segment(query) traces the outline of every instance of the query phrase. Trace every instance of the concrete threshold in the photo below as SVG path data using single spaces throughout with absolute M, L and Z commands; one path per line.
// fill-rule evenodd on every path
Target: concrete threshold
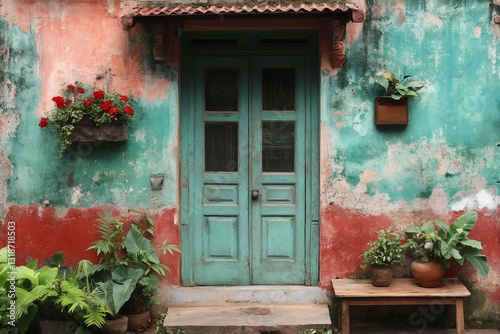
M 231 305 L 221 305 L 202 307 L 169 307 L 164 326 L 168 333 L 176 333 L 177 329 L 187 334 L 257 334 L 274 333 L 285 334 L 297 334 L 311 328 L 321 329 L 331 325 L 328 307 L 326 304 L 273 305 L 263 304 L 254 304 L 246 305 L 235 304 Z

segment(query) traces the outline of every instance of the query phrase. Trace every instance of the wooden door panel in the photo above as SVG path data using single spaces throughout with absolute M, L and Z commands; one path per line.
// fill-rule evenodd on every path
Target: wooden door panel
M 305 284 L 305 196 L 299 194 L 305 194 L 305 129 L 304 125 L 305 113 L 305 76 L 304 57 L 300 56 L 280 57 L 268 56 L 253 58 L 252 101 L 250 119 L 250 127 L 252 132 L 251 171 L 250 185 L 252 189 L 259 189 L 262 195 L 259 199 L 251 201 L 250 222 L 252 237 L 251 257 L 252 261 L 252 283 L 257 284 Z
M 194 257 L 194 284 L 205 285 L 221 284 L 230 285 L 257 284 L 305 284 L 305 157 L 305 78 L 304 56 L 281 57 L 276 56 L 200 57 L 196 59 L 195 82 L 195 148 L 194 152 L 195 186 L 201 190 L 194 195 L 194 219 L 193 223 Z
M 192 240 L 194 259 L 194 282 L 198 285 L 250 285 L 248 231 L 248 201 L 247 192 L 240 190 L 248 187 L 248 157 L 242 153 L 241 145 L 246 145 L 248 134 L 247 116 L 248 112 L 248 59 L 244 57 L 198 57 L 195 63 L 196 68 L 194 72 L 195 92 L 195 127 L 194 174 L 193 229 Z

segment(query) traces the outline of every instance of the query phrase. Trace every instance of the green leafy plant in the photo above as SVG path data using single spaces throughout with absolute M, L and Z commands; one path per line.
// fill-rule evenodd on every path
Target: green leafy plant
M 164 321 L 167 315 L 167 313 L 165 312 L 158 312 L 155 318 L 155 323 L 154 321 L 155 327 L 155 329 L 154 334 L 167 334 L 167 333 L 164 327 Z
M 53 125 L 60 137 L 60 153 L 62 154 L 71 143 L 70 137 L 75 128 L 75 124 L 87 117 L 97 126 L 112 122 L 119 120 L 128 120 L 134 115 L 134 111 L 131 107 L 129 97 L 114 91 L 105 91 L 92 86 L 92 88 L 80 82 L 76 82 L 73 84 L 66 85 L 59 95 L 52 98 L 55 108 L 48 112 L 47 117 L 42 117 L 38 125 L 42 128 Z M 89 94 L 86 92 L 93 92 Z
M 117 314 L 123 306 L 129 312 L 140 312 L 148 309 L 157 302 L 153 297 L 159 294 L 159 278 L 165 276 L 166 272 L 170 271 L 169 267 L 161 263 L 159 259 L 159 252 L 173 254 L 174 251 L 179 251 L 178 246 L 164 243 L 156 248 L 149 239 L 154 236 L 154 222 L 146 213 L 130 210 L 134 214 L 138 215 L 139 219 L 132 222 L 129 229 L 125 232 L 123 222 L 109 213 L 102 215 L 97 226 L 99 231 L 99 239 L 89 249 L 96 251 L 97 255 L 101 257 L 101 263 L 88 268 L 92 272 L 93 282 L 99 286 L 102 292 L 102 298 L 107 301 L 113 314 Z
M 14 295 L 0 294 L 2 296 L 15 297 L 15 324 L 20 333 L 26 333 L 37 314 L 42 318 L 49 316 L 65 319 L 73 319 L 85 326 L 91 326 L 102 327 L 108 309 L 92 293 L 79 287 L 75 275 L 57 267 L 44 266 L 37 269 L 37 260 L 32 261 L 25 266 L 16 266 L 13 272 L 5 256 L 7 247 L 0 250 L 0 292 L 8 287 L 7 291 L 12 290 L 10 285 L 15 284 Z M 10 311 L 6 313 L 0 307 L 0 328 L 6 328 L 11 317 Z M 6 300 L 6 305 L 10 305 L 10 300 Z M 62 254 L 52 258 L 59 258 Z
M 371 241 L 366 245 L 369 247 L 362 255 L 364 259 L 363 263 L 361 264 L 361 268 L 364 269 L 369 265 L 390 266 L 400 264 L 404 256 L 403 252 L 402 237 L 398 234 L 388 229 L 378 231 L 378 237 L 376 241 Z
M 325 328 L 322 330 L 320 330 L 312 328 L 310 329 L 308 329 L 302 332 L 302 334 L 333 334 L 333 333 L 332 329 Z
M 381 85 L 385 90 L 387 95 L 391 96 L 393 99 L 398 100 L 403 97 L 410 96 L 418 97 L 417 91 L 423 87 L 425 83 L 417 81 L 413 81 L 407 82 L 411 75 L 405 75 L 402 80 L 395 78 L 393 72 L 389 71 L 386 71 L 381 74 L 375 76 L 377 83 Z
M 427 222 L 420 226 L 407 227 L 406 232 L 410 234 L 406 246 L 410 254 L 414 257 L 423 261 L 440 261 L 446 268 L 450 268 L 451 258 L 461 265 L 467 260 L 476 268 L 481 275 L 486 277 L 489 272 L 489 267 L 486 256 L 481 252 L 482 248 L 481 242 L 468 238 L 469 234 L 476 224 L 478 217 L 477 212 L 465 212 L 449 225 L 441 220 L 432 220 Z

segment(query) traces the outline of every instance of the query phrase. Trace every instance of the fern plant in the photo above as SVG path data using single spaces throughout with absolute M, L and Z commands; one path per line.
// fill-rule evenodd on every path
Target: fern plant
M 15 318 L 17 327 L 21 334 L 28 332 L 30 324 L 37 314 L 42 318 L 49 316 L 60 318 L 72 318 L 76 320 L 82 319 L 81 325 L 88 327 L 95 326 L 100 328 L 104 324 L 106 316 L 109 311 L 103 303 L 91 291 L 81 288 L 78 284 L 75 274 L 61 271 L 56 267 L 43 266 L 37 269 L 37 259 L 24 266 L 16 266 L 15 285 Z M 0 252 L 0 283 L 4 282 L 5 274 L 7 273 L 8 263 L 2 260 L 3 248 Z M 4 319 L 5 315 L 0 312 L 0 319 Z M 1 323 L 0 328 L 5 324 Z

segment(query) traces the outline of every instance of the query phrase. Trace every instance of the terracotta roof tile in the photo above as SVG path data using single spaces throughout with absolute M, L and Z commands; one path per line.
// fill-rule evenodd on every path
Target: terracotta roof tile
M 190 15 L 213 14 L 253 14 L 276 13 L 307 13 L 359 11 L 359 9 L 354 3 L 299 3 L 301 4 L 279 5 L 271 5 L 265 4 L 249 6 L 245 5 L 219 6 L 177 6 L 153 7 L 134 8 L 131 15 L 135 17 L 156 16 L 179 16 Z

